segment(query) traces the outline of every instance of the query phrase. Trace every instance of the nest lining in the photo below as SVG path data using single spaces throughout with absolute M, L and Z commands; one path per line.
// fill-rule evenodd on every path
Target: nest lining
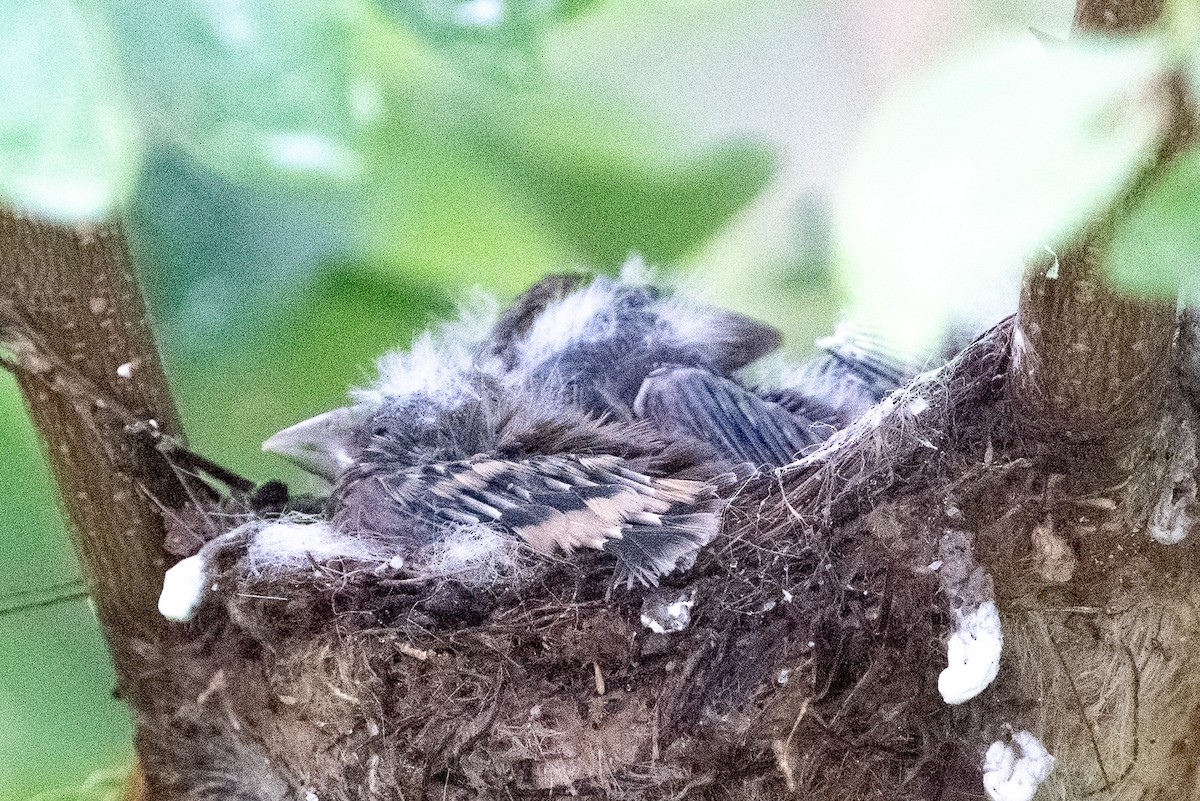
M 806 459 L 730 492 L 721 535 L 685 575 L 667 577 L 661 591 L 615 588 L 588 561 L 544 562 L 517 582 L 420 584 L 354 559 L 316 563 L 301 581 L 248 572 L 224 597 L 227 614 L 203 613 L 192 626 L 239 647 L 178 654 L 227 676 L 221 710 L 211 696 L 175 712 L 227 733 L 231 718 L 292 788 L 308 788 L 322 798 L 542 798 L 566 793 L 592 798 L 976 798 L 988 749 L 1030 731 L 1059 760 L 1042 793 L 1076 798 L 1080 788 L 1115 799 L 1132 787 L 1194 780 L 1195 766 L 1171 749 L 1198 715 L 1194 688 L 1180 679 L 1199 666 L 1195 586 L 1184 566 L 1197 562 L 1192 540 L 1166 549 L 1147 538 L 1127 516 L 1159 508 L 1166 494 L 1173 509 L 1190 509 L 1188 451 L 1171 445 L 1194 430 L 1190 407 L 1166 402 L 1148 480 L 1107 487 L 1086 471 L 1064 472 L 1061 455 L 1031 457 L 1011 432 L 1004 391 L 1008 330 L 996 329 L 943 371 L 926 374 Z M 992 600 L 1002 609 L 1005 650 L 997 679 L 972 702 L 948 707 L 936 690 L 957 618 Z M 656 592 L 693 599 L 690 625 L 675 634 L 655 634 L 639 624 L 645 602 Z

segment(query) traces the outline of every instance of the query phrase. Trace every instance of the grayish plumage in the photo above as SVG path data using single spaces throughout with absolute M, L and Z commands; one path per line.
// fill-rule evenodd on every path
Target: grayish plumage
M 319 416 L 277 434 L 264 444 L 331 482 L 330 519 L 338 535 L 371 544 L 370 553 L 392 553 L 411 575 L 467 578 L 466 565 L 509 558 L 513 542 L 546 557 L 594 548 L 615 556 L 617 577 L 629 583 L 654 584 L 664 575 L 687 566 L 719 532 L 722 494 L 753 469 L 786 464 L 895 388 L 905 376 L 902 369 L 846 338 L 830 340 L 827 356 L 803 369 L 800 384 L 786 389 L 750 389 L 738 381 L 734 372 L 777 347 L 777 331 L 742 315 L 703 306 L 631 278 L 551 276 L 530 289 L 479 338 L 444 332 L 419 339 L 410 353 L 385 356 L 376 386 L 357 393 L 358 404 Z M 447 558 L 447 543 L 455 543 L 455 558 Z

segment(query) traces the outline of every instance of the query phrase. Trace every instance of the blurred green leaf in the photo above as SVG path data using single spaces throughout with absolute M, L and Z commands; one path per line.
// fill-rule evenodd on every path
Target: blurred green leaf
M 775 170 L 775 155 L 761 144 L 735 143 L 695 155 L 676 149 L 651 118 L 626 109 L 619 114 L 539 86 L 513 98 L 482 87 L 461 90 L 465 98 L 452 104 L 459 111 L 455 118 L 441 121 L 442 128 L 394 126 L 379 133 L 386 143 L 403 142 L 404 158 L 380 158 L 366 225 L 374 244 L 372 250 L 386 259 L 426 266 L 429 275 L 458 276 L 512 292 L 546 270 L 573 267 L 615 269 L 633 251 L 655 262 L 674 260 L 706 241 L 763 189 Z
M 131 772 L 129 767 L 106 769 L 94 772 L 80 785 L 53 789 L 37 795 L 27 801 L 120 801 L 126 797 L 126 788 Z
M 239 162 L 283 105 L 273 82 L 289 59 L 300 61 L 328 18 L 302 7 L 295 22 L 258 26 L 268 2 L 247 2 L 220 9 L 199 5 L 165 24 L 158 11 L 138 17 L 123 0 L 116 18 L 126 47 L 146 50 L 132 60 L 136 86 L 145 86 L 152 118 L 169 120 L 152 140 L 133 214 L 136 252 L 164 268 L 150 275 L 150 290 L 186 342 L 211 343 L 214 330 L 231 336 L 252 308 L 269 314 L 283 292 L 303 282 L 319 260 L 358 255 L 360 264 L 382 276 L 398 265 L 428 281 L 476 282 L 510 295 L 544 271 L 576 266 L 614 268 L 633 250 L 656 260 L 672 259 L 704 242 L 761 189 L 773 169 L 773 156 L 753 144 L 714 149 L 698 158 L 685 154 L 648 114 L 585 101 L 535 73 L 515 84 L 496 71 L 469 70 L 436 46 L 414 42 L 403 29 L 369 17 L 347 37 L 372 43 L 371 54 L 349 53 L 345 37 L 334 37 L 312 82 L 324 80 L 306 104 L 337 95 L 370 71 L 378 77 L 372 124 L 346 123 L 345 104 L 313 122 L 350 129 L 358 171 L 350 182 L 278 181 L 278 165 Z M 239 144 L 197 151 L 189 133 L 231 126 L 249 138 Z M 167 43 L 159 42 L 157 26 L 166 24 Z M 202 19 L 223 10 L 221 25 Z M 200 42 L 176 41 L 185 31 Z M 197 71 L 184 67 L 199 58 Z
M 859 153 L 841 193 L 837 212 L 841 264 L 864 318 L 875 320 L 896 339 L 914 350 L 933 341 L 956 302 L 958 288 L 972 283 L 962 272 L 984 277 L 1019 270 L 1025 254 L 1073 234 L 1094 213 L 1113 201 L 1153 150 L 1167 124 L 1171 106 L 1163 76 L 1163 57 L 1154 42 L 1094 42 L 1046 50 L 1028 40 L 993 50 L 952 67 L 938 77 L 901 96 L 878 121 Z M 911 308 L 922 308 L 926 313 L 914 319 Z
M 509 177 L 525 190 L 531 204 L 536 204 L 548 222 L 573 243 L 589 264 L 608 268 L 620 264 L 633 251 L 656 263 L 675 261 L 704 242 L 762 190 L 774 172 L 775 162 L 772 152 L 760 145 L 730 145 L 671 168 L 650 170 L 615 161 L 589 161 L 574 153 L 554 153 L 536 161 L 515 148 L 506 153 L 502 145 L 496 149 L 511 158 L 508 162 Z
M 0 17 L 4 22 L 0 38 L 0 192 L 8 201 L 48 218 L 67 222 L 102 219 L 130 190 L 138 159 L 138 134 L 123 97 L 120 77 L 113 66 L 102 25 L 85 7 L 62 0 L 2 0 Z
M 1200 151 L 1192 148 L 1180 156 L 1167 173 L 1130 212 L 1120 218 L 1106 257 L 1109 272 L 1119 284 L 1140 293 L 1174 295 L 1183 281 L 1195 275 L 1200 263 Z
M 548 270 L 572 265 L 576 260 L 568 243 L 563 242 L 541 217 L 540 210 L 498 173 L 486 154 L 476 151 L 461 132 L 394 127 L 380 135 L 403 143 L 404 158 L 380 159 L 378 172 L 371 184 L 361 224 L 367 241 L 360 267 L 399 282 L 416 280 L 432 283 L 461 286 L 476 283 L 505 294 L 516 294 L 531 278 Z
M 763 189 L 776 170 L 775 153 L 758 142 L 726 142 L 698 153 L 672 136 L 665 121 L 643 108 L 619 108 L 559 91 L 549 82 L 536 94 L 529 92 L 497 99 L 469 117 L 467 130 L 478 161 L 491 162 L 499 175 L 522 193 L 526 203 L 557 231 L 590 266 L 611 267 L 621 263 L 630 252 L 638 252 L 655 262 L 675 260 L 709 238 Z
M 132 728 L 128 709 L 113 696 L 114 676 L 96 621 L 84 601 L 79 601 L 30 610 L 0 619 L 0 801 L 28 801 L 34 794 L 85 781 L 98 765 L 129 764 L 132 750 Z M 36 571 L 36 563 L 25 566 Z
M 155 266 L 146 272 L 143 285 L 157 314 L 173 323 L 163 334 L 178 337 L 191 349 L 228 349 L 238 330 L 272 315 L 276 306 L 293 288 L 304 285 L 322 260 L 352 250 L 359 244 L 363 202 L 357 187 L 306 185 L 284 189 L 274 182 L 248 184 L 236 182 L 188 157 L 181 149 L 153 142 L 147 153 L 138 191 L 133 199 L 128 217 L 139 263 Z
M 5 456 L 0 461 L 0 486 L 4 486 L 4 503 L 0 503 L 0 596 L 30 592 L 42 587 L 65 584 L 79 577 L 79 569 L 68 541 L 53 492 L 53 484 L 45 457 L 26 414 L 16 383 L 6 372 L 0 373 L 0 451 Z
M 420 35 L 439 45 L 458 44 L 469 42 L 484 44 L 494 50 L 511 47 L 528 48 L 535 46 L 538 37 L 548 26 L 586 10 L 596 0 L 376 0 L 377 4 L 396 19 Z
M 5 487 L 0 512 L 0 607 L 6 611 L 0 618 L 0 801 L 25 801 L 37 792 L 84 780 L 98 765 L 126 762 L 132 749 L 128 710 L 112 697 L 113 671 L 95 618 L 82 598 L 21 609 L 29 603 L 50 599 L 78 589 L 79 567 L 62 524 L 45 458 L 12 378 L 0 371 L 0 486 Z
M 603 4 L 607 0 L 560 0 L 555 4 L 557 15 L 561 20 L 568 20 L 573 19 L 586 13 Z
M 158 134 L 186 149 L 194 158 L 230 176 L 245 180 L 271 178 L 283 174 L 299 178 L 354 179 L 364 167 L 358 148 L 359 133 L 378 117 L 382 91 L 369 65 L 379 22 L 368 6 L 354 0 L 206 0 L 202 2 L 167 0 L 150 4 L 128 0 L 112 0 L 107 4 L 115 37 L 143 115 Z M 392 63 L 398 63 L 400 54 L 391 53 Z

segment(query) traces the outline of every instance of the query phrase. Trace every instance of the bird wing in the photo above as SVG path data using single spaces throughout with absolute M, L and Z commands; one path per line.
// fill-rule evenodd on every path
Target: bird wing
M 790 462 L 804 449 L 823 440 L 824 434 L 813 427 L 813 421 L 759 396 L 734 381 L 697 368 L 671 367 L 658 369 L 645 380 L 635 403 L 635 415 L 652 423 L 656 429 L 686 435 L 712 446 L 727 459 L 756 465 L 781 465 Z
M 716 309 L 682 296 L 666 293 L 636 278 L 597 276 L 590 280 L 578 275 L 549 276 L 521 296 L 496 324 L 482 351 L 487 355 L 498 356 L 505 369 L 522 376 L 525 384 L 555 393 L 590 413 L 627 419 L 642 382 L 651 371 L 665 364 L 701 367 L 725 376 L 777 348 L 781 337 L 777 329 L 736 312 Z
M 755 393 L 760 397 L 806 419 L 836 428 L 844 427 L 911 379 L 918 372 L 915 366 L 891 352 L 879 338 L 843 323 L 834 335 L 818 340 L 818 344 L 827 353 L 808 362 L 791 378 L 789 387 L 768 389 L 756 388 Z
M 635 463 L 618 455 L 557 454 L 510 460 L 484 456 L 411 468 L 391 475 L 378 471 L 341 495 L 340 519 L 370 525 L 377 536 L 389 537 L 389 529 L 422 530 L 426 539 L 442 536 L 448 527 L 481 525 L 512 533 L 532 549 L 543 554 L 570 553 L 582 548 L 604 550 L 618 557 L 618 579 L 654 586 L 663 575 L 690 564 L 699 549 L 710 542 L 719 530 L 721 505 L 714 484 L 701 480 L 651 475 L 636 468 Z
M 722 309 L 706 308 L 702 310 L 711 318 L 704 342 L 697 343 L 697 350 L 707 357 L 708 364 L 719 373 L 727 375 L 748 365 L 777 349 L 781 341 L 781 335 L 777 328 L 739 313 Z
M 485 343 L 485 352 L 500 357 L 507 368 L 511 369 L 517 357 L 515 349 L 537 319 L 550 305 L 559 301 L 577 289 L 589 279 L 584 273 L 561 273 L 546 276 L 518 296 L 495 323 Z

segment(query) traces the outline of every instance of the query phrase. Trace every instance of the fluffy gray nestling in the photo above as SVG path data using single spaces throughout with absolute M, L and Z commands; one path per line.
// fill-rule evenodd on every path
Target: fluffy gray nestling
M 746 387 L 735 373 L 777 347 L 780 335 L 768 325 L 655 287 L 628 271 L 619 278 L 558 275 L 543 279 L 488 325 L 473 318 L 418 337 L 410 350 L 382 357 L 377 382 L 353 393 L 355 402 L 285 429 L 263 444 L 331 483 L 327 517 L 321 521 L 297 520 L 290 535 L 287 519 L 247 529 L 222 547 L 246 548 L 248 568 L 263 574 L 297 565 L 297 554 L 378 564 L 412 578 L 485 583 L 518 573 L 541 558 L 563 558 L 587 549 L 609 553 L 618 582 L 649 585 L 687 566 L 720 532 L 723 501 L 742 478 L 761 468 L 787 464 L 874 403 L 908 377 L 905 369 L 852 337 L 836 337 L 825 344 L 827 354 L 799 371 L 800 380 L 774 390 Z

